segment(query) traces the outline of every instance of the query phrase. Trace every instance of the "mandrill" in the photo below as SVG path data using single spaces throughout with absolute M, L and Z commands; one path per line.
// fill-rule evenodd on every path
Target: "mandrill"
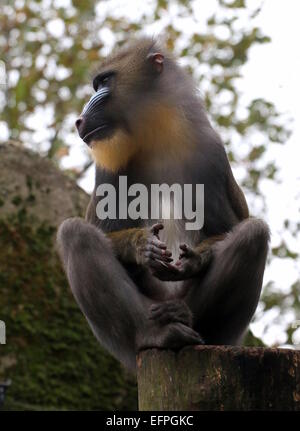
M 115 52 L 104 61 L 93 80 L 94 93 L 76 123 L 79 135 L 89 147 L 96 164 L 95 188 L 84 219 L 72 218 L 63 222 L 58 231 L 58 244 L 65 271 L 75 298 L 99 342 L 128 368 L 135 370 L 137 351 L 148 348 L 163 348 L 176 349 L 193 344 L 236 344 L 240 343 L 257 306 L 261 290 L 269 239 L 268 226 L 261 220 L 249 217 L 248 208 L 244 195 L 234 178 L 221 139 L 211 126 L 192 78 L 179 66 L 174 58 L 155 40 L 145 38 L 132 42 Z M 204 217 L 201 228 L 188 230 L 186 226 L 187 218 L 184 212 L 182 218 L 164 217 L 161 210 L 165 199 L 150 199 L 152 185 L 163 185 L 172 191 L 168 206 L 182 210 L 178 187 L 184 189 L 185 185 L 204 185 L 203 203 Z M 121 210 L 120 199 L 126 195 L 130 207 L 135 197 L 119 190 L 121 178 L 126 178 L 127 187 L 142 186 L 148 193 L 144 198 L 158 218 L 130 217 Z M 104 198 L 98 187 L 104 184 L 115 191 L 115 216 L 99 218 L 99 206 Z M 194 208 L 199 195 L 191 195 L 191 203 Z

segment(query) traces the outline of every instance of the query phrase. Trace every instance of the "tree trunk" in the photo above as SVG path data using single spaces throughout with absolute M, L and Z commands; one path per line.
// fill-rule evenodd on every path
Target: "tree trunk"
M 255 410 L 300 410 L 300 352 L 288 349 L 217 346 L 197 346 L 185 348 L 177 353 L 171 351 L 154 349 L 145 351 L 139 354 L 137 359 L 138 379 L 139 407 L 140 411 L 227 411 L 242 410 L 246 411 Z

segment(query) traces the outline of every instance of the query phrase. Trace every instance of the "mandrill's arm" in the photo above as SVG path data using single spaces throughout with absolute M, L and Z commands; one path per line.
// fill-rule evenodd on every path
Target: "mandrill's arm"
M 166 281 L 186 279 L 204 273 L 211 261 L 212 253 L 211 246 L 215 243 L 224 239 L 226 234 L 210 237 L 204 240 L 196 247 L 192 249 L 183 243 L 180 247 L 181 251 L 179 259 L 175 266 L 171 264 L 172 260 L 171 253 L 167 248 L 164 242 L 160 241 L 158 236 L 159 232 L 164 226 L 160 223 L 148 228 L 135 228 L 122 230 L 109 233 L 106 236 L 111 240 L 113 249 L 119 260 L 124 263 L 135 263 L 148 267 L 155 276 L 160 279 Z
M 107 233 L 105 234 L 110 240 L 115 255 L 123 264 L 135 264 L 142 265 L 151 268 L 155 258 L 168 263 L 172 262 L 171 253 L 167 248 L 166 244 L 160 240 L 158 235 L 163 226 L 160 222 L 151 227 L 135 228 L 124 229 Z M 96 226 L 100 225 L 96 215 L 95 192 L 94 192 L 91 198 L 85 217 L 86 221 Z
M 166 263 L 172 262 L 171 253 L 164 242 L 160 241 L 158 235 L 159 230 L 163 229 L 163 226 L 160 222 L 151 227 L 126 229 L 105 234 L 111 241 L 114 252 L 119 260 L 124 263 L 130 263 L 147 266 L 151 266 L 152 260 L 157 259 Z

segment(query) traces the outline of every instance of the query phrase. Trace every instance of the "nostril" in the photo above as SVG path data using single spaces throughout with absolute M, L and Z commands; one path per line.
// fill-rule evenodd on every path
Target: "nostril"
M 77 127 L 78 131 L 83 121 L 83 117 L 82 119 L 81 117 L 77 119 L 75 123 L 76 129 Z

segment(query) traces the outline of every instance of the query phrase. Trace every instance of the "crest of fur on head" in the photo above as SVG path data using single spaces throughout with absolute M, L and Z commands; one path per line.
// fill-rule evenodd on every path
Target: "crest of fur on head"
M 130 43 L 111 54 L 102 64 L 100 70 L 116 70 L 116 78 L 112 98 L 112 105 L 113 114 L 127 127 L 117 127 L 113 135 L 106 139 L 91 141 L 91 152 L 96 164 L 110 171 L 116 172 L 127 165 L 133 158 L 144 158 L 149 162 L 159 163 L 168 159 L 176 159 L 184 157 L 188 146 L 193 142 L 189 114 L 191 110 L 191 100 L 195 98 L 195 88 L 192 80 L 178 64 L 169 52 L 158 42 L 152 39 L 145 38 Z

